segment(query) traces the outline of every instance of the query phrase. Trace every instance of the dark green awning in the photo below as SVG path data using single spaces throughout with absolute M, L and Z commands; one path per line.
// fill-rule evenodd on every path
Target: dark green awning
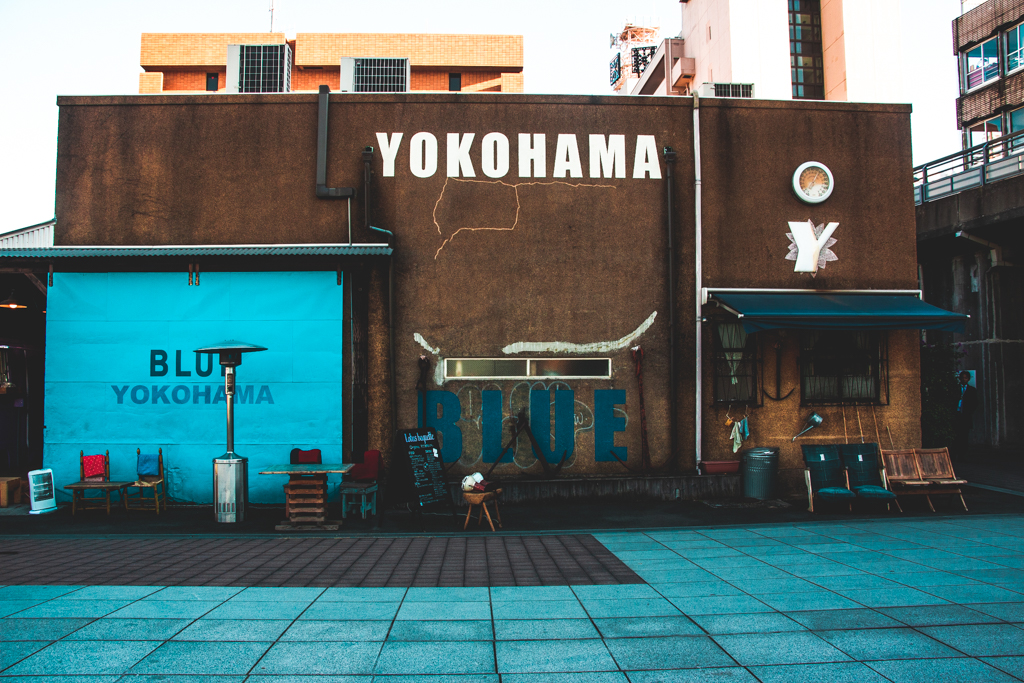
M 917 296 L 909 294 L 815 293 L 712 292 L 711 296 L 721 307 L 738 316 L 748 333 L 773 329 L 830 329 L 875 330 L 920 329 L 963 332 L 968 316 L 944 310 L 921 301 Z

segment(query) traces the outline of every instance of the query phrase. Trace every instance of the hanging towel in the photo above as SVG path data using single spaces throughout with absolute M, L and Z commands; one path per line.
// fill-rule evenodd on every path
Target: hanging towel
M 748 418 L 744 417 L 741 421 L 741 435 L 743 440 L 749 439 L 749 429 Z
M 730 435 L 732 442 L 732 449 L 735 454 L 740 448 L 743 440 L 739 421 L 733 424 Z

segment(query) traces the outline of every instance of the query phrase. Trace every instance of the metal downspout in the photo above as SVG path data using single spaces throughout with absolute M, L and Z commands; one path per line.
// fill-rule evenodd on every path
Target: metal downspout
M 678 378 L 676 372 L 676 336 L 674 254 L 673 231 L 673 199 L 672 190 L 674 182 L 674 165 L 677 154 L 671 147 L 665 147 L 664 152 L 666 163 L 667 235 L 668 302 L 669 314 L 669 371 L 670 393 L 670 450 L 668 462 L 674 462 L 678 456 L 678 437 L 677 386 Z
M 698 476 L 702 457 L 702 421 L 703 417 L 702 402 L 702 271 L 702 192 L 699 111 L 699 95 L 693 92 L 693 116 L 695 175 L 694 186 L 695 208 L 695 462 Z

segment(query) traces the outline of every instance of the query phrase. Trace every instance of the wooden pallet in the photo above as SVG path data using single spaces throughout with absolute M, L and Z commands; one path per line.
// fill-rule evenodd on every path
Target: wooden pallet
M 327 523 L 327 475 L 302 476 L 294 474 L 285 486 L 287 520 L 275 528 L 279 530 L 291 530 L 312 529 L 335 530 L 339 527 L 337 523 Z

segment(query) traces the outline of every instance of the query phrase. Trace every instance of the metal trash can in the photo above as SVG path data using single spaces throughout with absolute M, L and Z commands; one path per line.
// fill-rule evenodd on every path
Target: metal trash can
M 778 468 L 779 448 L 752 448 L 741 451 L 742 461 L 743 489 L 745 497 L 763 500 L 774 497 L 775 484 Z
M 233 523 L 244 521 L 245 510 L 248 498 L 248 459 L 243 457 L 236 456 L 230 457 L 214 458 L 213 463 L 213 485 L 215 518 L 217 522 Z

